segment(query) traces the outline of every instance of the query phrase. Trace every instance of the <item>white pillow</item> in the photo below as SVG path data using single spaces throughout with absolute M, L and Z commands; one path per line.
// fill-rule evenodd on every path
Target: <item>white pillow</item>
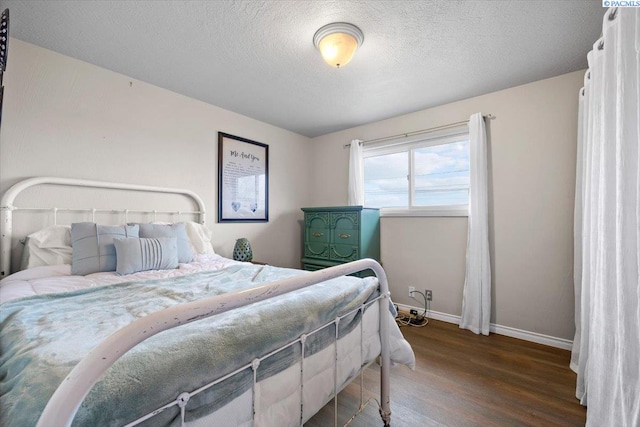
M 53 225 L 28 235 L 26 239 L 21 262 L 21 270 L 42 266 L 66 264 L 71 264 L 72 256 L 72 252 L 70 226 L 66 225 Z
M 192 221 L 184 222 L 187 235 L 194 249 L 197 254 L 216 254 L 211 244 L 212 234 L 211 230 L 207 228 L 204 224 L 197 223 Z

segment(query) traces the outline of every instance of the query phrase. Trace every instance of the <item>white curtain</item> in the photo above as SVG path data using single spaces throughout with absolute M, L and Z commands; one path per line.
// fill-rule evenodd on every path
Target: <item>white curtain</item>
M 356 139 L 351 141 L 350 148 L 349 174 L 348 191 L 348 205 L 352 206 L 359 205 L 364 205 L 364 165 L 362 141 Z
M 610 9 L 604 14 L 603 38 L 597 41 L 588 56 L 589 68 L 585 77 L 585 86 L 580 95 L 575 223 L 575 265 L 576 328 L 571 365 L 578 375 L 576 394 L 583 404 L 587 404 L 587 426 L 640 426 L 640 158 L 638 154 L 640 141 L 640 10 L 631 8 Z
M 468 236 L 466 260 L 466 270 L 460 328 L 468 329 L 477 334 L 489 335 L 491 304 L 491 276 L 488 231 L 488 217 L 487 140 L 484 120 L 481 112 L 471 115 L 469 122 L 470 162 L 470 174 Z

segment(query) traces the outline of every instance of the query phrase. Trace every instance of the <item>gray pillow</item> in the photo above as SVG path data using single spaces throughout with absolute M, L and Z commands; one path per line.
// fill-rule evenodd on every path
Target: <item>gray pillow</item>
M 72 259 L 71 273 L 75 275 L 84 275 L 99 272 L 116 270 L 116 255 L 115 248 L 113 243 L 115 238 L 138 237 L 139 229 L 138 225 L 114 226 L 104 226 L 89 222 L 71 224 Z
M 177 239 L 178 261 L 181 263 L 187 263 L 193 261 L 193 255 L 190 242 L 186 232 L 184 223 L 166 224 L 158 224 L 140 223 L 139 237 L 144 238 L 174 237 Z
M 122 275 L 149 270 L 157 270 L 174 269 L 178 267 L 177 239 L 174 237 L 161 237 L 159 238 L 134 238 L 116 239 L 114 243 L 117 256 L 117 273 Z

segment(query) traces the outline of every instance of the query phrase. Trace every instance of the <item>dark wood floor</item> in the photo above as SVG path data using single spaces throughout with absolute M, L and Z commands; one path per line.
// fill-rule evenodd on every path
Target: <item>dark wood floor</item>
M 570 352 L 499 335 L 481 336 L 459 329 L 457 325 L 432 320 L 425 328 L 402 327 L 403 333 L 412 346 L 418 363 L 414 372 L 403 366 L 392 367 L 391 391 L 392 427 L 431 426 L 563 426 L 585 426 L 586 409 L 575 399 L 575 375 L 569 368 Z M 360 396 L 359 381 L 355 381 L 339 395 L 339 418 L 341 425 L 356 411 Z M 381 426 L 377 405 L 373 402 L 350 425 L 356 427 Z M 373 365 L 364 374 L 365 398 L 374 397 L 379 389 L 379 370 Z M 333 425 L 333 401 L 304 426 L 311 427 L 322 427 Z

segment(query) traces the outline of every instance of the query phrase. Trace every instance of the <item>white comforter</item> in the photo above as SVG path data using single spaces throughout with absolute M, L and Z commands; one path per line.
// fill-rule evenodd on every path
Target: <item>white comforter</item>
M 203 271 L 211 271 L 225 268 L 239 262 L 213 254 L 200 254 L 193 262 L 186 264 L 179 264 L 178 269 L 145 271 L 127 275 L 119 275 L 114 272 L 106 272 L 96 273 L 84 276 L 72 276 L 68 264 L 61 265 L 37 267 L 15 273 L 5 278 L 0 281 L 0 304 L 19 298 L 43 294 L 64 292 L 137 280 L 158 279 L 170 277 L 176 277 Z

